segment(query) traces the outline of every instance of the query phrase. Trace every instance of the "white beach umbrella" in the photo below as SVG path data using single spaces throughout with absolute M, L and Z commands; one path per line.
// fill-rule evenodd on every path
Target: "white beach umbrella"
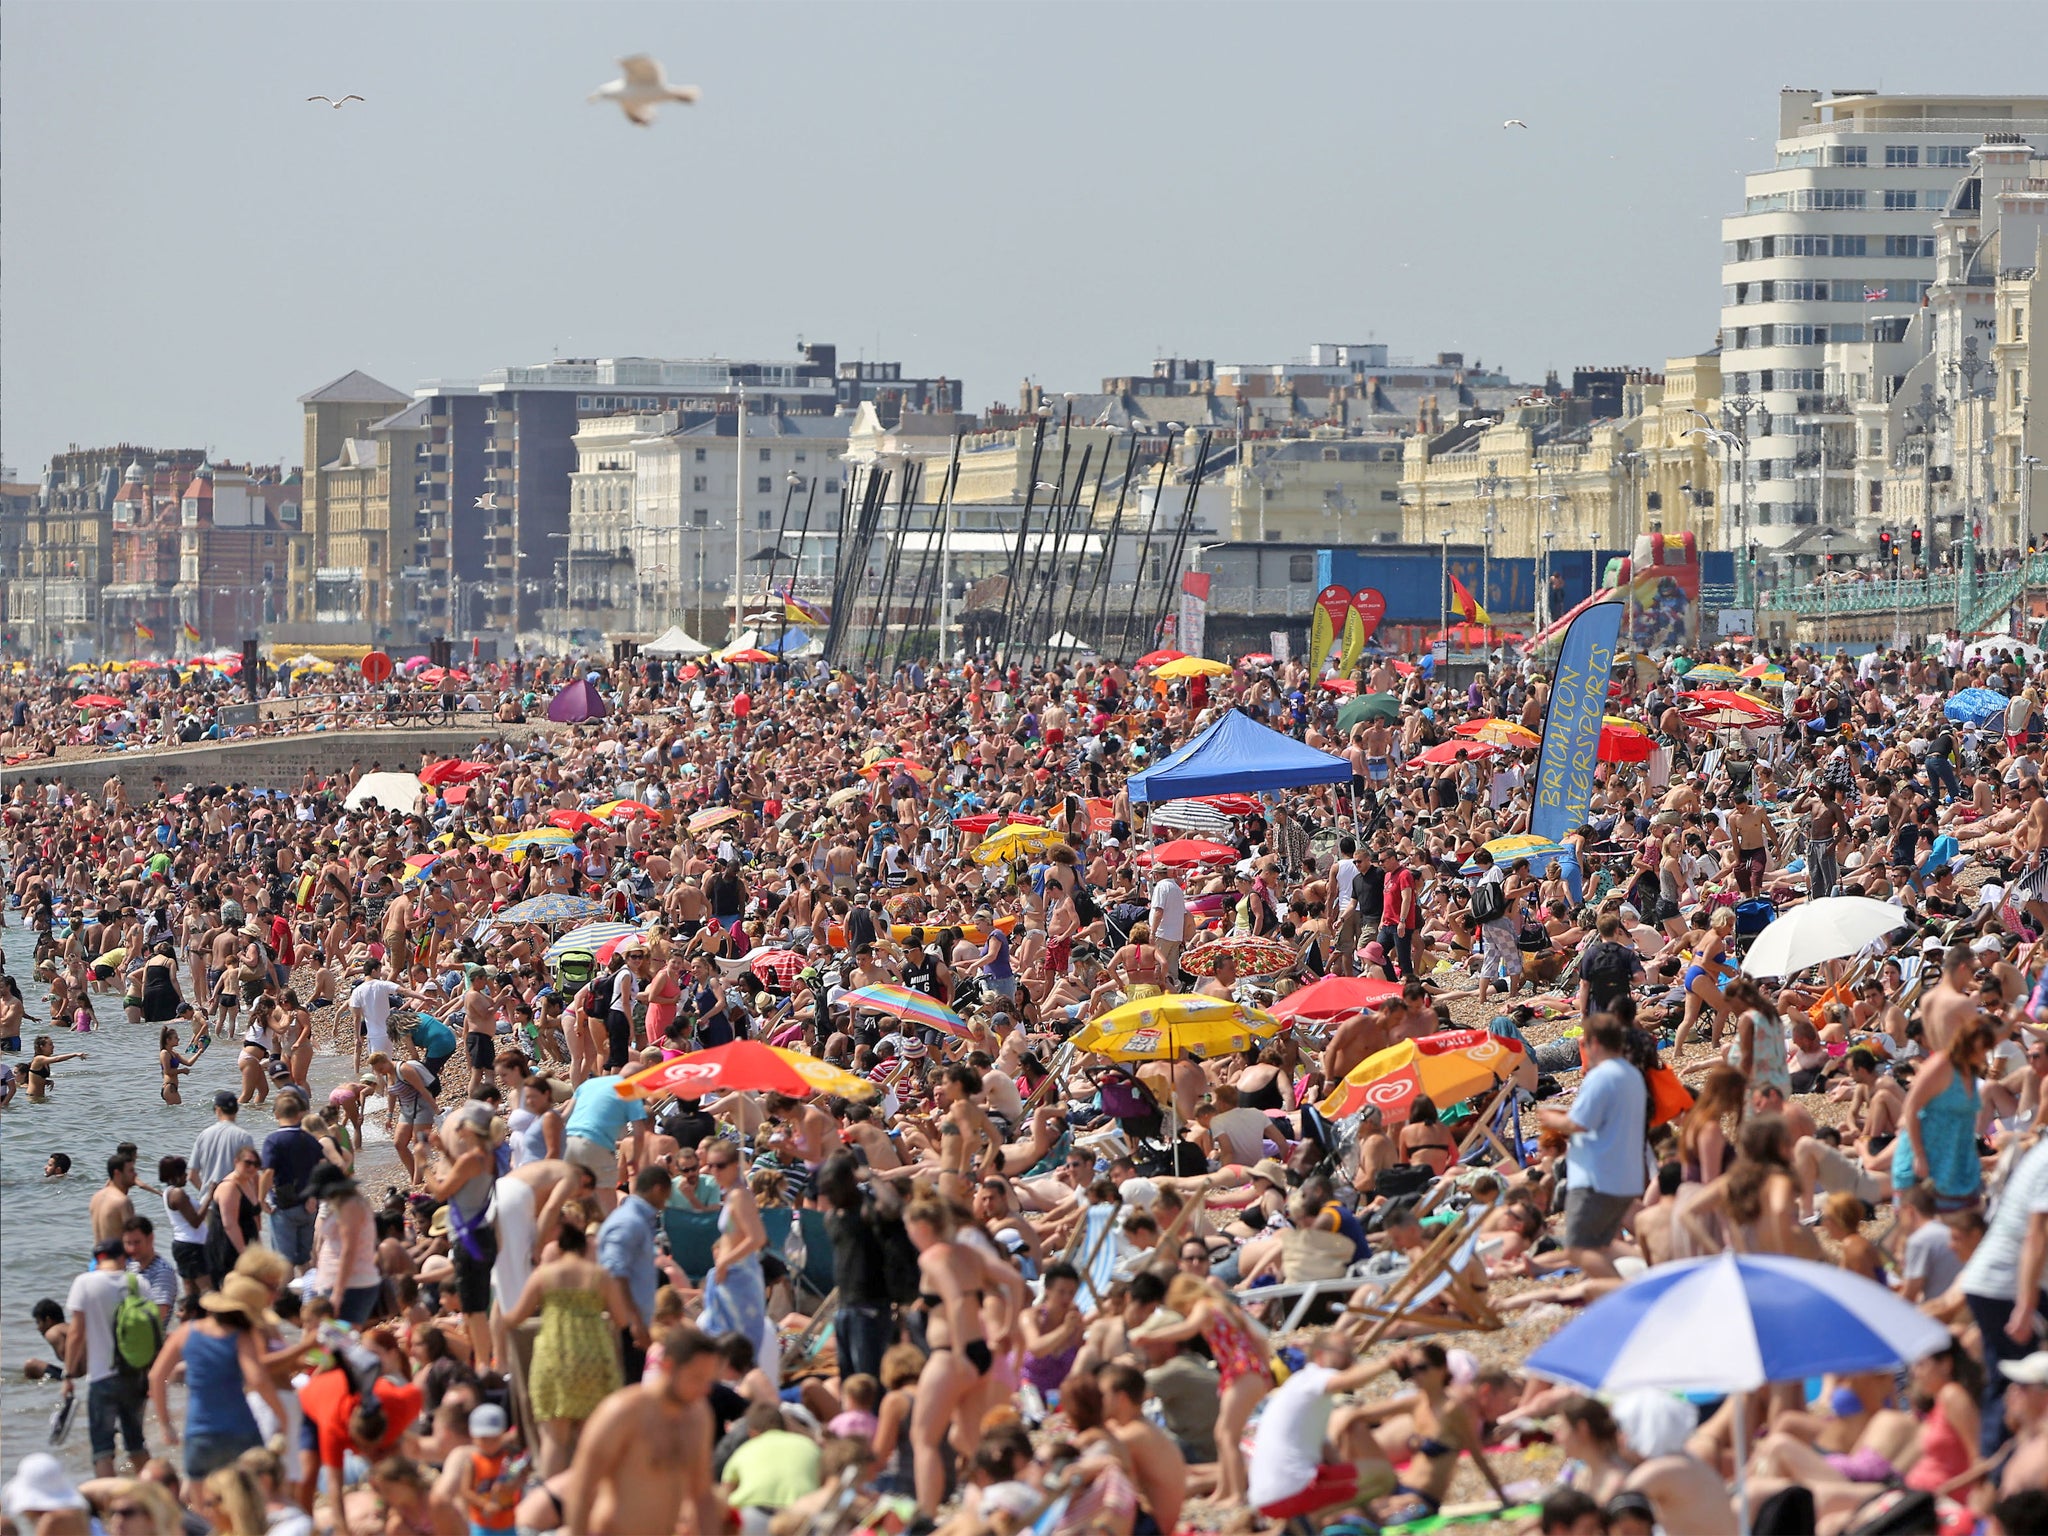
M 1773 920 L 1753 942 L 1740 968 L 1749 975 L 1768 977 L 1788 977 L 1815 965 L 1854 955 L 1909 921 L 1900 907 L 1862 895 L 1818 898 L 1791 909 Z

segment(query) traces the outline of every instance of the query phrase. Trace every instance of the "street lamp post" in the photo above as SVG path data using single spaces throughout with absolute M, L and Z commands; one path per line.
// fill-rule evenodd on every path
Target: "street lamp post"
M 1440 582 L 1440 634 L 1443 638 L 1447 669 L 1450 655 L 1450 647 L 1448 635 L 1448 594 L 1449 588 L 1448 549 L 1453 530 L 1447 526 L 1440 531 L 1442 546 L 1442 578 Z
M 1478 479 L 1477 488 L 1487 500 L 1487 515 L 1483 530 L 1482 557 L 1482 575 L 1479 605 L 1488 613 L 1487 640 L 1491 641 L 1491 617 L 1490 564 L 1491 546 L 1496 527 L 1498 490 L 1506 483 L 1498 473 L 1498 459 L 1488 459 L 1486 474 Z
M 1820 582 L 1823 597 L 1821 647 L 1824 667 L 1830 641 L 1830 584 L 1826 579 L 1831 571 L 1831 544 L 1835 534 L 1831 528 L 1823 526 L 1820 533 L 1820 538 L 1823 548 Z

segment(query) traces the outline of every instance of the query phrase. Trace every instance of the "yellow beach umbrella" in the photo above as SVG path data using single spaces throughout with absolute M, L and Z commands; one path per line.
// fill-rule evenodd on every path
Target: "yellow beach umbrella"
M 1230 675 L 1233 670 L 1229 664 L 1201 657 L 1188 656 L 1167 662 L 1155 669 L 1154 676 L 1158 678 L 1171 679 L 1224 676 Z

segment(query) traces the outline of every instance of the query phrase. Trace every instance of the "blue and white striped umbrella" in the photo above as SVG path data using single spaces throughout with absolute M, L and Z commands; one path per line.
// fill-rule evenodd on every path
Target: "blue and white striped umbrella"
M 564 934 L 548 947 L 543 958 L 549 961 L 557 960 L 562 954 L 575 951 L 594 951 L 610 939 L 644 934 L 643 925 L 617 922 L 600 922 L 583 926 Z
M 1948 1330 L 1880 1285 L 1833 1266 L 1780 1256 L 1723 1254 L 1718 1257 L 1658 1265 L 1596 1302 L 1527 1357 L 1529 1371 L 1593 1391 L 1619 1393 L 1641 1388 L 1708 1393 L 1743 1393 L 1763 1385 L 1824 1375 L 1888 1371 L 1949 1346 Z

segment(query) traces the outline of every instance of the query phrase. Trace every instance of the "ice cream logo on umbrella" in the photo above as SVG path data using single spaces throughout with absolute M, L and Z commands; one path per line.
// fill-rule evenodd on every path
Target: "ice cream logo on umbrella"
M 1158 1049 L 1161 1039 L 1160 1031 L 1155 1028 L 1145 1028 L 1132 1033 L 1124 1047 L 1126 1053 L 1135 1056 Z
M 1420 1076 L 1412 1067 L 1383 1078 L 1367 1087 L 1362 1097 L 1362 1104 L 1386 1113 L 1404 1108 L 1420 1089 Z

